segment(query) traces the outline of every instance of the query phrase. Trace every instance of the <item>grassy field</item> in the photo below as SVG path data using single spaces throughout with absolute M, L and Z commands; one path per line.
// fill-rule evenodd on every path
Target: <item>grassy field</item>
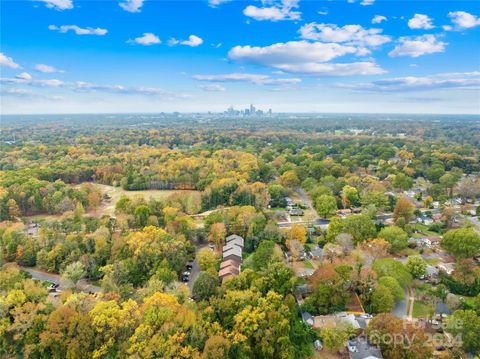
M 124 195 L 128 196 L 130 198 L 137 196 L 141 196 L 148 200 L 152 198 L 159 200 L 168 198 L 171 195 L 175 193 L 199 193 L 198 191 L 190 190 L 151 190 L 129 191 L 123 189 L 119 187 L 115 187 L 107 185 L 99 184 L 93 184 L 102 191 L 103 194 L 110 196 L 111 200 L 107 201 L 103 201 L 100 207 L 95 211 L 94 215 L 101 216 L 106 214 L 112 216 L 115 210 L 115 205 L 120 198 Z
M 430 306 L 423 302 L 418 300 L 415 300 L 413 306 L 413 311 L 412 316 L 415 318 L 427 318 L 430 314 Z

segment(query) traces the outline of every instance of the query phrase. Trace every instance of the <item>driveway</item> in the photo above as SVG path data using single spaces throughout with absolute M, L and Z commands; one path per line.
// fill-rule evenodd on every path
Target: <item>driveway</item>
M 34 279 L 43 281 L 47 281 L 59 285 L 59 290 L 65 290 L 69 289 L 62 280 L 60 275 L 43 271 L 28 267 L 23 267 L 19 266 L 20 269 L 24 271 L 29 273 L 32 277 Z M 87 293 L 97 293 L 101 292 L 101 288 L 97 286 L 91 284 L 85 280 L 80 280 L 77 287 L 80 291 Z
M 202 243 L 196 245 L 195 254 L 195 258 L 193 262 L 190 277 L 188 284 L 187 284 L 190 289 L 190 291 L 192 291 L 194 283 L 199 274 L 200 270 L 197 258 L 197 254 L 200 250 L 200 249 L 208 247 L 208 243 Z
M 407 289 L 404 290 L 405 298 L 400 301 L 396 303 L 395 307 L 392 310 L 392 314 L 393 314 L 399 318 L 404 319 L 408 318 L 407 317 L 407 310 L 408 310 L 407 306 L 408 302 L 409 294 Z

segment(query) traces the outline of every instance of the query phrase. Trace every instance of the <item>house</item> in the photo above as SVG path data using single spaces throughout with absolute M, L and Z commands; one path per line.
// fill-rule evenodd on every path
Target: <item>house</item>
M 225 267 L 233 266 L 239 268 L 240 268 L 241 264 L 241 262 L 237 260 L 231 259 L 226 260 L 222 261 L 220 265 L 220 269 L 227 268 Z
M 432 213 L 432 218 L 435 223 L 441 223 L 442 221 L 442 214 L 440 213 L 434 213 L 433 215 Z
M 336 313 L 332 315 L 315 316 L 314 319 L 313 329 L 322 328 L 335 328 L 338 326 L 350 326 L 357 331 L 361 331 L 361 326 L 357 320 L 354 314 L 340 313 Z
M 451 275 L 455 270 L 455 263 L 451 262 L 453 263 L 439 263 L 437 266 L 438 269 L 445 272 L 446 274 Z
M 439 271 L 438 269 L 431 265 L 427 264 L 426 269 L 426 278 L 433 279 L 431 278 L 435 278 L 438 275 Z
M 352 213 L 352 210 L 350 209 L 340 209 L 336 211 L 336 214 L 340 216 L 345 216 Z
M 243 247 L 239 246 L 236 242 L 233 241 L 231 242 L 226 243 L 223 247 L 223 251 L 225 251 L 231 248 L 235 248 L 233 247 L 240 248 L 242 251 L 243 249 Z
M 231 259 L 234 260 L 242 261 L 242 248 L 239 247 L 235 245 L 228 247 L 223 251 L 223 261 Z
M 301 312 L 302 320 L 305 324 L 310 326 L 311 327 L 313 326 L 314 322 L 314 318 L 310 313 L 306 312 Z
M 294 216 L 302 216 L 304 215 L 304 211 L 301 209 L 297 208 L 293 208 L 289 210 L 289 215 Z
M 317 260 L 321 258 L 322 257 L 323 249 L 318 246 L 316 246 L 316 247 L 310 250 L 308 254 L 311 259 Z
M 304 247 L 299 240 L 291 240 L 287 242 L 287 246 L 290 251 L 288 252 L 291 253 L 293 259 L 298 260 L 304 260 L 306 257 L 306 255 Z
M 221 269 L 220 270 L 218 275 L 219 277 L 222 281 L 226 278 L 234 276 L 239 274 L 240 273 L 240 269 L 237 267 L 233 265 L 230 265 L 226 266 Z
M 235 255 L 231 255 L 230 258 L 225 259 L 221 262 L 220 267 L 219 273 L 218 275 L 220 280 L 222 281 L 227 278 L 235 276 L 239 274 L 240 274 L 241 268 L 241 257 L 239 258 Z M 227 249 L 227 251 L 235 251 L 239 249 L 239 247 L 235 246 L 234 247 L 236 248 Z
M 350 352 L 351 359 L 383 359 L 381 349 L 369 343 L 366 338 L 358 337 L 354 340 L 350 341 L 355 350 Z
M 244 240 L 241 236 L 234 234 L 227 237 L 226 238 L 226 243 L 229 244 L 234 244 L 242 248 L 243 250 L 244 246 Z
M 308 284 L 297 285 L 296 290 L 297 294 L 303 298 L 304 298 L 309 294 L 313 292 L 313 290 Z
M 295 203 L 291 198 L 287 197 L 285 197 L 285 200 L 287 204 L 287 206 L 293 207 L 295 204 Z
M 404 195 L 410 198 L 414 198 L 415 194 L 415 191 L 411 190 L 407 190 L 409 191 L 404 191 Z
M 433 219 L 427 216 L 422 216 L 417 218 L 417 223 L 421 223 L 425 225 L 430 226 L 432 223 L 433 225 Z

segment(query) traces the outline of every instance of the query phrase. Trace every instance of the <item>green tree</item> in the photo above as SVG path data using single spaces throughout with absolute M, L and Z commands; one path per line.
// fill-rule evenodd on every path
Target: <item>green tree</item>
M 332 352 L 337 352 L 344 348 L 346 344 L 349 335 L 349 331 L 342 328 L 321 328 L 320 335 L 322 339 L 323 344 L 325 348 Z
M 62 275 L 62 278 L 73 283 L 73 287 L 76 288 L 77 285 L 79 280 L 83 278 L 85 274 L 86 274 L 84 265 L 80 262 L 77 261 L 70 264 L 66 267 Z
M 467 352 L 478 354 L 480 351 L 480 317 L 474 310 L 457 310 L 452 315 L 447 318 L 447 331 L 451 333 L 455 336 L 459 335 L 462 341 L 462 348 Z
M 347 233 L 351 235 L 355 244 L 359 243 L 368 239 L 375 237 L 376 229 L 374 224 L 370 217 L 366 214 L 361 214 L 359 215 L 351 215 L 343 219 L 336 217 L 332 218 L 329 224 L 327 234 L 327 241 L 333 242 L 338 235 L 342 233 Z
M 413 185 L 413 179 L 410 177 L 402 173 L 400 173 L 395 176 L 393 183 L 393 186 L 398 189 L 405 190 L 406 190 L 410 189 Z
M 388 198 L 383 192 L 377 191 L 367 191 L 362 194 L 361 200 L 362 206 L 367 207 L 371 205 L 373 205 L 378 209 L 383 209 L 387 207 L 388 203 Z
M 392 277 L 386 276 L 385 276 L 378 279 L 378 284 L 385 287 L 389 289 L 390 292 L 393 296 L 395 300 L 396 302 L 405 298 L 405 294 L 404 291 L 396 279 Z
M 390 245 L 390 251 L 394 253 L 404 249 L 408 246 L 408 234 L 404 230 L 399 227 L 395 226 L 390 226 L 384 228 L 379 232 L 378 237 L 386 240 Z
M 480 235 L 472 228 L 462 228 L 458 229 L 454 229 L 447 232 L 444 236 L 442 242 L 442 246 L 457 257 L 460 258 L 472 258 L 480 254 Z
M 409 256 L 405 265 L 407 269 L 413 277 L 414 278 L 420 278 L 424 276 L 426 274 L 427 264 L 424 259 L 420 256 L 418 255 L 414 255 L 416 256 Z
M 143 227 L 147 225 L 148 219 L 150 215 L 151 214 L 150 209 L 147 205 L 140 205 L 135 208 L 134 213 L 135 221 L 137 226 L 139 227 Z
M 377 273 L 378 277 L 389 276 L 395 278 L 402 287 L 404 288 L 408 287 L 411 283 L 412 279 L 411 275 L 405 267 L 400 261 L 390 258 L 382 258 L 376 260 L 373 265 L 373 270 Z
M 206 272 L 200 272 L 198 276 L 193 285 L 192 292 L 193 296 L 200 299 L 200 300 L 204 300 L 209 298 L 215 294 L 218 286 L 218 277 L 212 273 Z
M 347 185 L 343 187 L 341 194 L 342 200 L 343 202 L 345 207 L 349 207 L 356 206 L 359 204 L 360 200 L 358 192 L 358 190 L 354 187 Z
M 208 271 L 215 270 L 219 260 L 218 256 L 215 252 L 208 248 L 201 248 L 197 254 L 197 260 L 201 271 Z
M 337 205 L 335 197 L 331 195 L 328 195 L 324 194 L 316 198 L 315 203 L 315 207 L 320 215 L 325 218 L 330 215 L 334 214 L 337 209 Z
M 393 308 L 395 303 L 395 299 L 393 295 L 390 291 L 390 289 L 385 286 L 381 285 L 377 285 L 373 291 L 371 298 L 371 305 L 373 313 L 379 313 L 390 312 Z

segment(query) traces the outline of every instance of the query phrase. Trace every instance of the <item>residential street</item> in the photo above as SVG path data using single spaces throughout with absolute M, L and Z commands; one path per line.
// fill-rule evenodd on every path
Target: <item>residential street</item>
M 60 275 L 43 271 L 38 270 L 33 268 L 19 266 L 19 268 L 29 273 L 32 277 L 34 279 L 51 282 L 52 283 L 59 284 L 59 290 L 65 290 L 69 289 L 61 279 Z M 80 280 L 78 284 L 78 289 L 83 292 L 88 293 L 97 293 L 101 292 L 101 288 L 97 286 L 91 284 L 84 280 Z
M 407 313 L 408 307 L 407 309 L 409 295 L 407 289 L 405 289 L 405 298 L 402 300 L 396 303 L 395 307 L 393 308 L 392 313 L 393 314 L 399 318 L 404 319 L 408 318 L 407 317 Z
M 208 241 L 207 243 L 203 243 L 199 244 L 196 245 L 195 256 L 195 258 L 193 262 L 193 266 L 191 270 L 190 279 L 188 283 L 188 287 L 190 288 L 190 292 L 193 288 L 193 285 L 200 271 L 200 270 L 197 258 L 197 253 L 203 248 L 208 247 Z

